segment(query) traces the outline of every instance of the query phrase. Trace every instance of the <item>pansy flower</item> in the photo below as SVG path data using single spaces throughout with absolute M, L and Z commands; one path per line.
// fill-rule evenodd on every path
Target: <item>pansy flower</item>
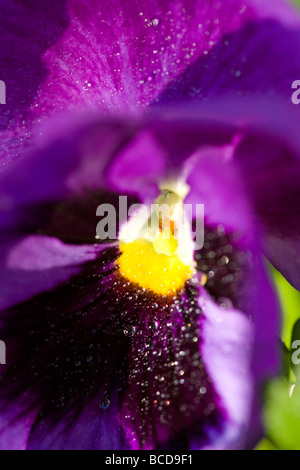
M 9 48 L 1 55 L 1 72 L 7 85 L 7 102 L 2 121 L 2 169 L 0 177 L 1 272 L 0 335 L 7 347 L 7 364 L 0 367 L 0 446 L 5 449 L 231 449 L 252 447 L 261 435 L 260 410 L 263 385 L 279 368 L 276 333 L 279 329 L 279 309 L 262 255 L 262 250 L 295 286 L 299 286 L 299 269 L 297 223 L 294 208 L 299 198 L 299 159 L 300 145 L 296 110 L 291 101 L 291 84 L 300 74 L 297 52 L 300 45 L 299 18 L 290 4 L 234 0 L 226 1 L 135 2 L 104 1 L 69 2 L 2 2 L 6 20 L 1 26 Z M 97 228 L 103 208 L 115 208 L 115 234 L 103 240 Z M 126 197 L 127 205 L 142 204 L 150 210 L 146 219 L 136 208 L 127 221 L 120 217 L 120 203 Z M 152 204 L 168 206 L 170 215 L 153 217 Z M 203 245 L 194 244 L 193 231 L 204 223 Z M 204 218 L 193 210 L 198 205 L 204 205 Z M 182 220 L 184 204 L 191 208 Z M 154 232 L 149 233 L 149 224 L 154 218 Z

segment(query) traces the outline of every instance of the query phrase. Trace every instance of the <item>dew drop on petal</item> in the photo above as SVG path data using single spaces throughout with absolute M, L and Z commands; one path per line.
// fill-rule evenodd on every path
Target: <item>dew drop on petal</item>
M 152 321 L 149 325 L 149 329 L 153 330 L 157 330 L 159 326 L 159 323 L 156 321 Z
M 158 27 L 161 22 L 161 19 L 157 17 L 156 17 L 151 20 L 151 24 L 155 27 Z
M 233 305 L 231 300 L 227 298 L 223 297 L 220 297 L 218 300 L 218 302 L 220 306 L 221 309 L 225 309 L 224 310 L 233 308 Z
M 106 397 L 101 401 L 100 406 L 103 409 L 108 409 L 110 405 L 110 400 Z
M 136 332 L 136 330 L 135 326 L 131 325 L 127 325 L 123 330 L 124 335 L 128 337 L 133 337 Z

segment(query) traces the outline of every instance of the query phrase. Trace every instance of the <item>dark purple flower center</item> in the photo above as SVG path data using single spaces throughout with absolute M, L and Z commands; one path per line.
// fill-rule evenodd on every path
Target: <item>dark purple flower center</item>
M 225 412 L 201 358 L 201 324 L 202 312 L 198 304 L 199 290 L 195 279 L 188 280 L 184 289 L 171 297 L 157 295 L 125 279 L 119 272 L 118 261 L 120 254 L 118 247 L 113 247 L 101 252 L 98 258 L 85 264 L 79 274 L 50 292 L 45 293 L 10 310 L 6 316 L 3 336 L 7 343 L 17 345 L 8 355 L 12 360 L 4 378 L 6 385 L 5 393 L 8 399 L 20 399 L 25 409 L 40 409 L 36 422 L 37 428 L 49 420 L 53 427 L 63 416 L 67 427 L 71 426 L 89 401 L 97 399 L 99 418 L 110 406 L 112 400 L 118 400 L 120 420 L 124 435 L 124 441 L 133 448 L 171 447 L 187 441 L 189 433 L 195 428 L 204 430 L 207 425 L 218 426 Z M 197 269 L 207 275 L 207 290 L 222 306 L 226 316 L 226 307 L 240 304 L 242 275 L 245 270 L 246 256 L 235 247 L 235 237 L 228 235 L 220 228 L 206 228 L 204 248 L 195 254 Z

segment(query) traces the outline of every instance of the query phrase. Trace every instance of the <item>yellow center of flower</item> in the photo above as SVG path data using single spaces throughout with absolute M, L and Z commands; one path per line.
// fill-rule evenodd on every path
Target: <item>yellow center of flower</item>
M 141 230 L 141 224 L 138 224 L 138 215 L 135 222 L 139 227 L 137 235 L 131 239 L 120 239 L 120 256 L 118 262 L 120 274 L 129 281 L 162 296 L 173 295 L 184 288 L 186 281 L 192 277 L 195 271 L 193 265 L 193 249 L 190 240 L 186 240 L 179 236 L 184 226 L 181 219 L 183 208 L 183 203 L 181 198 L 173 192 L 164 190 L 156 202 L 157 206 L 169 209 L 163 214 L 154 211 Z M 127 226 L 134 231 L 134 220 Z M 185 255 L 190 251 L 190 256 Z
M 120 245 L 121 254 L 119 261 L 120 273 L 128 280 L 154 292 L 160 295 L 171 295 L 182 289 L 188 279 L 192 277 L 194 270 L 189 266 L 183 264 L 176 252 L 177 248 L 177 242 L 173 235 L 168 239 L 164 239 L 161 233 L 153 243 L 144 239 L 135 240 L 134 242 Z

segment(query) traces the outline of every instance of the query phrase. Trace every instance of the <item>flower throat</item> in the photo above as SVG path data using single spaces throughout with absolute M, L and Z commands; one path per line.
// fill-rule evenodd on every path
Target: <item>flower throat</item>
M 126 229 L 132 232 L 137 231 L 136 236 L 132 237 L 124 237 L 120 234 L 120 248 L 121 254 L 118 261 L 120 274 L 129 281 L 158 295 L 165 296 L 171 296 L 183 289 L 187 280 L 191 278 L 195 272 L 193 258 L 193 243 L 189 236 L 188 222 L 184 219 L 183 204 L 183 198 L 173 191 L 163 189 L 161 194 L 155 202 L 154 207 L 149 217 L 140 230 L 134 226 L 140 226 L 139 215 L 133 216 Z

